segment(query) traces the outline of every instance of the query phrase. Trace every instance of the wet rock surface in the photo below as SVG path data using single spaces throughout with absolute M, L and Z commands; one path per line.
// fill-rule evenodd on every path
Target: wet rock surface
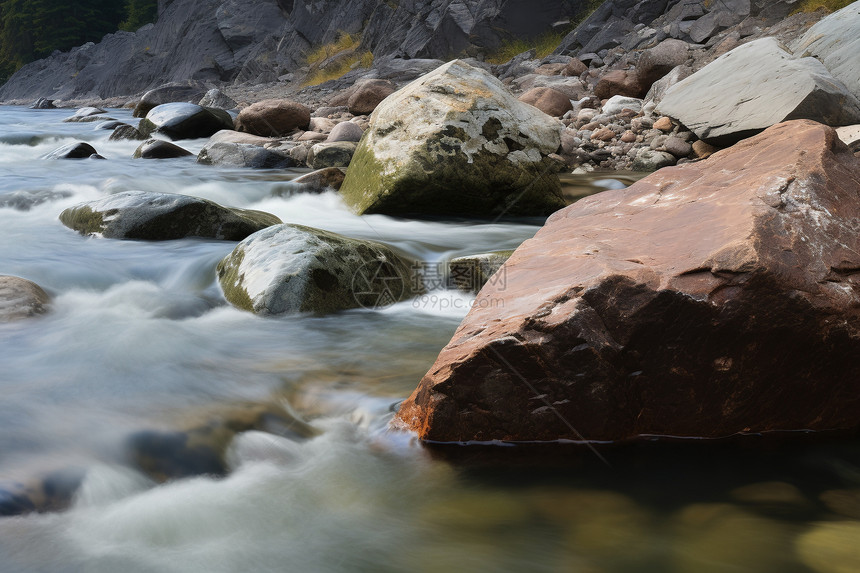
M 190 237 L 199 237 L 226 240 L 240 240 L 264 228 L 282 223 L 277 217 L 264 212 L 223 207 L 211 201 L 184 195 L 129 191 L 116 194 L 101 200 L 81 204 L 67 209 L 60 214 L 60 220 L 64 225 L 85 235 L 99 235 L 106 238 L 148 240 L 169 240 Z
M 12 276 L 0 276 L 0 323 L 15 321 L 32 317 L 47 311 L 50 301 L 50 297 L 40 286 L 33 282 L 23 278 Z

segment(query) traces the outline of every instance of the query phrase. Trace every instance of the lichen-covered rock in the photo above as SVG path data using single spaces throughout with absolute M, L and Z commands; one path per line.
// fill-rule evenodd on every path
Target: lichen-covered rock
M 547 156 L 559 150 L 562 124 L 529 105 L 518 101 L 498 80 L 486 72 L 455 60 L 420 78 L 386 99 L 373 113 L 370 127 L 358 147 L 341 190 L 345 200 L 360 213 L 462 215 L 472 216 L 519 215 L 546 215 L 564 206 L 554 161 Z
M 0 276 L 0 323 L 23 319 L 46 312 L 50 299 L 48 295 L 40 286 L 33 282 L 19 277 L 11 276 Z
M 228 129 L 233 129 L 233 119 L 226 111 L 213 108 L 206 108 L 192 103 L 169 103 L 156 106 L 151 109 L 140 123 L 139 129 L 143 134 L 148 136 L 157 132 L 165 135 L 175 140 L 200 138 L 209 137 L 221 130 Z
M 792 119 L 810 119 L 833 126 L 839 126 L 860 123 L 860 100 L 848 91 L 845 85 L 833 77 L 822 63 L 814 58 L 796 58 L 782 48 L 776 38 L 764 38 L 743 45 L 720 57 L 692 75 L 672 86 L 665 94 L 658 106 L 659 112 L 679 121 L 706 142 L 719 146 L 728 145 L 759 132 L 777 123 Z
M 192 153 L 170 142 L 157 139 L 147 139 L 134 151 L 133 158 L 138 159 L 169 159 L 194 155 Z
M 860 162 L 827 126 L 804 120 L 780 124 L 701 161 L 659 171 L 624 190 L 611 190 L 588 197 L 555 214 L 532 240 L 526 241 L 505 264 L 505 284 L 488 284 L 448 345 L 397 415 L 398 426 L 416 430 L 421 438 L 438 441 L 501 440 L 626 440 L 645 435 L 717 438 L 740 433 L 807 430 L 858 430 L 860 419 L 860 317 Z
M 318 170 L 330 167 L 341 167 L 345 168 L 349 166 L 357 147 L 356 142 L 342 141 L 333 143 L 321 143 L 311 146 L 307 160 L 308 164 L 313 168 Z
M 219 263 L 217 271 L 220 284 L 227 300 L 236 307 L 262 315 L 305 312 L 326 313 L 358 307 L 376 308 L 409 298 L 417 293 L 410 262 L 398 255 L 389 247 L 378 242 L 350 238 L 330 232 L 297 225 L 286 224 L 271 227 L 249 237 L 240 243 L 233 252 Z
M 225 142 L 209 143 L 202 148 L 197 157 L 197 162 L 206 165 L 214 165 L 255 168 L 260 169 L 287 168 L 297 166 L 297 162 L 286 154 L 255 145 Z
M 264 228 L 281 223 L 280 219 L 270 214 L 258 211 L 224 207 L 208 200 L 177 194 L 168 194 L 137 191 L 127 191 L 68 208 L 61 213 L 60 220 L 64 225 L 85 235 L 100 235 L 108 238 L 150 240 L 169 240 L 191 237 L 238 241 Z

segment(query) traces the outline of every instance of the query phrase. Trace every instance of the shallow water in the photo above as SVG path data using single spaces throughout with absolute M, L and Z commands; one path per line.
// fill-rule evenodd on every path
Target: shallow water
M 137 142 L 113 143 L 94 123 L 62 124 L 69 111 L 0 108 L 0 274 L 20 275 L 41 284 L 54 298 L 52 311 L 41 318 L 0 326 L 0 492 L 58 475 L 80 486 L 65 510 L 0 519 L 0 572 L 465 571 L 697 572 L 706 571 L 860 571 L 860 527 L 860 450 L 852 440 L 721 443 L 644 444 L 604 450 L 609 467 L 581 447 L 424 448 L 385 431 L 397 403 L 410 393 L 467 312 L 473 298 L 447 290 L 381 310 L 355 310 L 324 317 L 306 315 L 263 319 L 227 306 L 215 281 L 215 266 L 236 244 L 222 241 L 186 240 L 153 243 L 85 238 L 59 224 L 58 213 L 76 203 L 131 189 L 185 193 L 233 206 L 270 211 L 285 220 L 385 242 L 430 265 L 461 255 L 516 247 L 535 233 L 541 221 L 504 222 L 418 221 L 351 214 L 335 194 L 292 195 L 294 173 L 199 167 L 192 159 L 150 161 L 130 159 Z M 301 439 L 291 431 L 244 431 L 229 445 L 227 477 L 197 476 L 157 483 L 130 460 L 129 437 L 140 433 L 185 429 L 247 403 L 278 403 L 314 429 L 315 438 Z M 88 140 L 108 161 L 45 161 L 40 156 L 71 140 Z M 631 182 L 626 176 L 595 175 L 566 182 L 570 197 Z M 110 110 L 113 117 L 131 120 L 128 110 Z M 179 142 L 195 152 L 204 141 Z

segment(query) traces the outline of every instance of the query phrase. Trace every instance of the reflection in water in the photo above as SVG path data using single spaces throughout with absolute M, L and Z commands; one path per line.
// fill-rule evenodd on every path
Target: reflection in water
M 461 292 L 433 291 L 438 304 L 401 303 L 381 311 L 355 310 L 328 316 L 257 317 L 227 306 L 215 280 L 215 267 L 235 243 L 197 240 L 152 243 L 85 238 L 63 227 L 56 218 L 65 207 L 130 189 L 187 193 L 229 205 L 270 211 L 284 220 L 385 242 L 428 265 L 475 253 L 513 249 L 536 232 L 541 221 L 517 222 L 414 220 L 352 215 L 335 194 L 290 194 L 290 181 L 301 172 L 268 172 L 198 166 L 193 160 L 131 161 L 136 142 L 107 142 L 108 132 L 83 124 L 62 124 L 69 111 L 0 108 L 0 273 L 24 276 L 42 285 L 54 297 L 51 313 L 32 321 L 0 325 L 0 514 L 41 508 L 52 512 L 0 519 L 0 572 L 467 571 L 688 572 L 836 572 L 860 570 L 857 539 L 860 514 L 860 448 L 848 437 L 822 441 L 747 438 L 740 442 L 647 443 L 601 449 L 610 466 L 575 445 L 423 448 L 385 429 L 398 403 L 410 394 L 454 331 L 474 298 Z M 640 174 L 597 173 L 564 178 L 565 195 L 572 201 L 597 191 L 631 184 Z M 73 139 L 89 140 L 108 161 L 46 162 L 38 157 Z M 132 122 L 128 110 L 110 111 L 113 116 Z M 181 142 L 195 152 L 203 141 Z

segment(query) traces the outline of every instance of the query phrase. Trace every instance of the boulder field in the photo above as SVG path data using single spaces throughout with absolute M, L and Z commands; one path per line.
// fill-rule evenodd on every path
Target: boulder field
M 779 124 L 701 162 L 661 170 L 626 189 L 599 193 L 555 213 L 533 239 L 520 246 L 502 268 L 505 281 L 491 281 L 414 393 L 401 405 L 393 426 L 414 431 L 424 440 L 445 442 L 561 440 L 617 441 L 649 436 L 717 438 L 737 434 L 781 431 L 857 429 L 860 369 L 853 357 L 860 351 L 860 162 L 831 128 L 805 119 Z

